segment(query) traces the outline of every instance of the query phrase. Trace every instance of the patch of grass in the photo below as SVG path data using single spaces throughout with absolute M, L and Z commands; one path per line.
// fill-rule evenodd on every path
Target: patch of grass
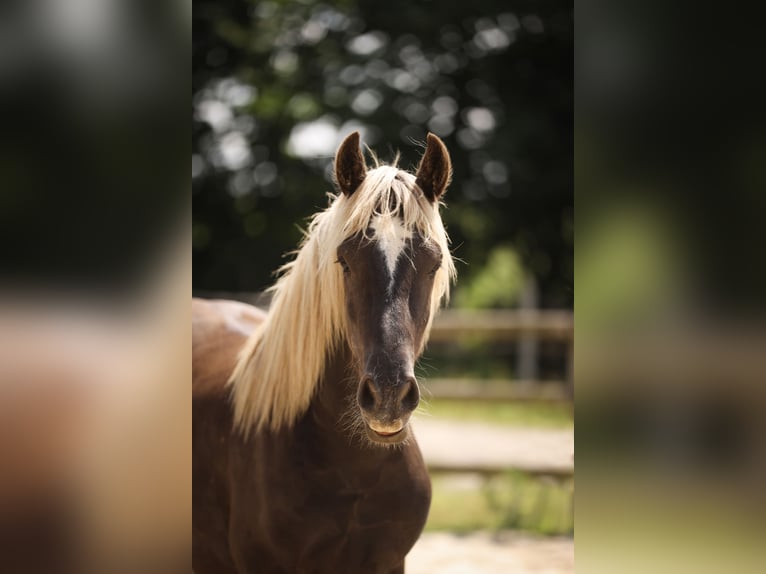
M 479 478 L 466 482 L 466 478 L 444 475 L 433 478 L 433 498 L 426 530 L 437 531 L 467 532 L 478 530 L 491 530 L 514 529 L 544 535 L 573 534 L 572 485 L 545 481 L 514 472 L 509 473 L 486 480 Z
M 423 416 L 437 418 L 485 422 L 513 426 L 525 426 L 549 428 L 567 428 L 573 426 L 573 418 L 571 405 L 552 403 L 505 403 L 445 401 L 437 399 L 424 399 L 419 410 Z

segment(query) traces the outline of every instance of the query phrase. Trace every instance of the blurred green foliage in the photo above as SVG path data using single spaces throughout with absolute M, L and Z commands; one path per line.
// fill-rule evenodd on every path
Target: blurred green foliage
M 515 304 L 519 296 L 524 280 L 524 269 L 517 253 L 510 245 L 500 245 L 491 250 L 485 266 L 472 276 L 462 286 L 456 297 L 457 307 L 468 308 L 510 307 Z
M 294 249 L 306 218 L 327 204 L 326 193 L 332 191 L 330 168 L 333 154 L 342 136 L 357 128 L 384 161 L 401 151 L 403 168 L 412 168 L 418 161 L 427 131 L 441 135 L 453 155 L 454 177 L 444 216 L 460 264 L 459 303 L 471 306 L 513 305 L 520 268 L 535 276 L 543 307 L 571 307 L 573 298 L 573 199 L 572 195 L 573 49 L 572 4 L 560 0 L 524 1 L 476 0 L 472 2 L 388 1 L 315 1 L 195 0 L 193 13 L 192 158 L 194 222 L 194 285 L 196 291 L 255 291 L 273 282 L 272 272 L 283 262 L 282 254 Z M 487 287 L 498 280 L 503 286 Z
M 684 279 L 691 275 L 687 261 L 679 255 L 683 248 L 677 231 L 648 200 L 611 205 L 597 222 L 590 224 L 581 236 L 577 277 L 582 290 L 578 292 L 578 306 L 588 310 L 587 319 L 582 326 L 585 333 L 597 329 L 620 329 L 628 325 L 634 327 L 654 321 L 659 317 L 667 318 L 678 312 L 672 309 L 683 308 Z
M 470 478 L 482 481 L 480 488 L 467 482 L 465 477 L 458 478 L 448 475 L 433 477 L 432 503 L 426 527 L 426 531 L 438 531 L 469 532 L 477 530 L 499 530 L 512 529 L 547 535 L 571 535 L 574 529 L 572 509 L 573 485 L 547 482 L 516 472 L 510 472 L 490 479 Z

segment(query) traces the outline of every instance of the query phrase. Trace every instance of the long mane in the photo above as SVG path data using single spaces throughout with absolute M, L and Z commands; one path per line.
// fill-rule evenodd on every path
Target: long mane
M 343 340 L 345 332 L 344 287 L 341 267 L 336 263 L 338 246 L 347 238 L 358 233 L 366 233 L 371 219 L 376 215 L 401 216 L 406 228 L 438 243 L 443 253 L 443 262 L 435 277 L 431 299 L 431 312 L 423 341 L 427 341 L 433 317 L 441 302 L 448 298 L 450 281 L 455 273 L 447 236 L 439 214 L 439 204 L 429 202 L 415 183 L 415 176 L 393 166 L 383 165 L 369 171 L 359 189 L 351 195 L 331 196 L 330 206 L 313 217 L 294 259 L 280 269 L 281 276 L 272 288 L 273 298 L 267 318 L 245 343 L 229 381 L 232 391 L 235 424 L 245 435 L 251 430 L 278 429 L 292 425 L 307 409 L 325 370 L 326 362 Z

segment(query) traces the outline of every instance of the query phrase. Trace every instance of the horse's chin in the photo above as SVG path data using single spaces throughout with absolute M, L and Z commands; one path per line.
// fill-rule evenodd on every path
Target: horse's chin
M 408 421 L 399 431 L 392 433 L 381 433 L 372 429 L 369 425 L 365 424 L 365 430 L 367 437 L 372 443 L 383 446 L 401 444 L 409 439 L 410 433 L 410 426 Z

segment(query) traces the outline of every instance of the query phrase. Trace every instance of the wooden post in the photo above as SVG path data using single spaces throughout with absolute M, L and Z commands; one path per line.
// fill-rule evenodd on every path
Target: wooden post
M 524 334 L 519 337 L 517 348 L 518 352 L 517 367 L 517 378 L 523 380 L 537 380 L 539 371 L 538 358 L 538 340 L 535 334 Z M 534 276 L 530 274 L 525 279 L 520 298 L 520 308 L 523 310 L 536 310 L 538 305 L 538 300 L 537 285 Z

